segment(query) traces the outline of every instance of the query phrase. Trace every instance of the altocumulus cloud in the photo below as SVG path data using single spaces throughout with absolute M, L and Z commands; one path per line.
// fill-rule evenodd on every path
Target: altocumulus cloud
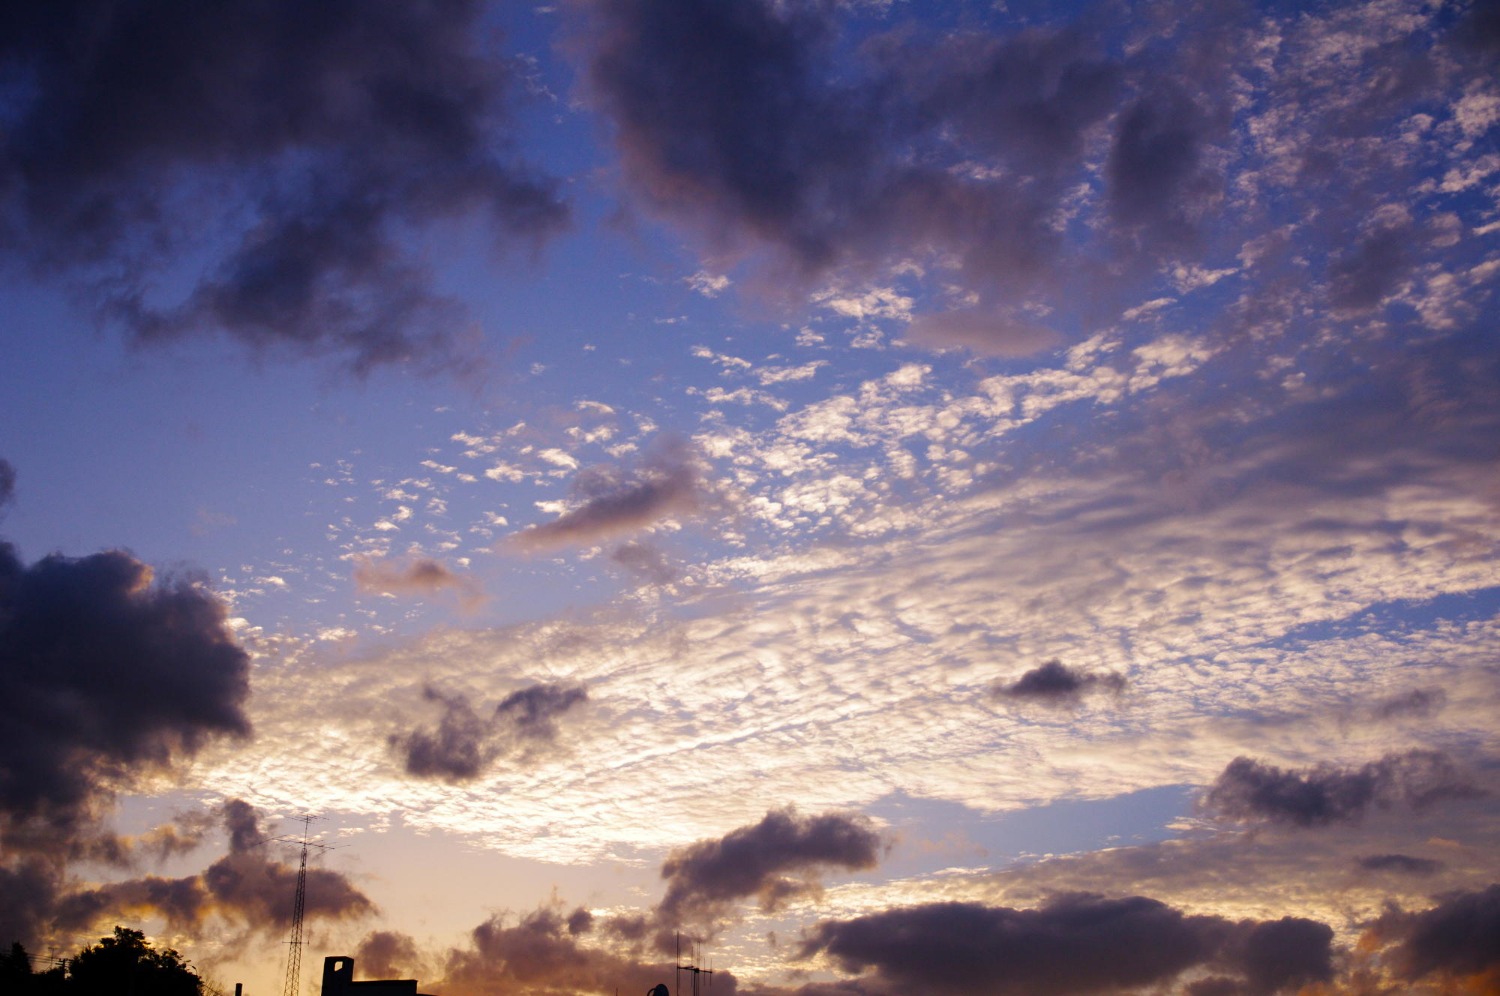
M 916 262 L 946 300 L 912 320 L 911 340 L 1007 356 L 1057 343 L 1074 323 L 1096 328 L 1141 301 L 1140 289 L 1180 264 L 1184 275 L 1210 257 L 1229 274 L 1246 265 L 1270 275 L 1287 263 L 1285 219 L 1298 217 L 1298 279 L 1341 313 L 1368 313 L 1399 293 L 1433 252 L 1430 221 L 1378 210 L 1406 196 L 1411 159 L 1389 139 L 1414 114 L 1456 107 L 1465 95 L 1484 91 L 1493 69 L 1476 13 L 1470 27 L 1454 32 L 1452 12 L 1370 4 L 1302 20 L 1184 3 L 1161 8 L 1161 19 L 1099 4 L 1075 20 L 1000 33 L 977 23 L 956 31 L 927 31 L 860 16 L 879 5 L 692 0 L 580 0 L 579 55 L 590 101 L 611 123 L 628 196 L 646 210 L 699 235 L 716 270 L 750 258 L 764 267 L 760 287 L 797 288 L 914 279 Z M 1269 280 L 1243 302 L 1247 313 L 1276 310 L 1282 289 Z M 1233 130 L 1236 114 L 1250 117 L 1255 141 L 1242 142 Z M 1391 81 L 1373 93 L 1371 78 Z
M 563 225 L 567 217 L 551 183 L 501 155 L 509 140 L 506 112 L 515 77 L 509 63 L 479 45 L 476 26 L 484 5 L 474 0 L 331 2 L 309 8 L 283 0 L 230 6 L 93 0 L 81 3 L 10 4 L 0 16 L 0 73 L 8 79 L 5 138 L 0 143 L 0 243 L 41 272 L 80 278 L 94 292 L 101 316 L 120 323 L 140 342 L 216 330 L 248 344 L 338 355 L 357 371 L 396 361 L 443 367 L 459 359 L 451 330 L 463 318 L 455 305 L 434 293 L 423 267 L 399 241 L 397 231 L 460 217 L 482 217 L 501 240 L 533 243 Z M 167 301 L 155 287 L 167 270 L 193 271 L 185 294 Z

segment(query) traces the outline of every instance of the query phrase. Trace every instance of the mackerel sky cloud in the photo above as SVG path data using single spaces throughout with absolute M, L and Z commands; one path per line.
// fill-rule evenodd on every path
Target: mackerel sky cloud
M 762 996 L 890 996 L 895 993 L 1492 993 L 1499 856 L 1500 354 L 1500 23 L 1487 3 L 1073 4 L 843 0 L 572 0 L 192 7 L 99 0 L 0 13 L 0 398 L 0 710 L 0 942 L 63 953 L 127 924 L 253 993 L 281 986 L 297 853 L 272 839 L 309 827 L 323 844 L 309 878 L 310 955 L 355 954 L 361 978 L 409 974 L 443 995 L 642 992 L 672 977 L 676 948 L 715 967 L 714 991 Z

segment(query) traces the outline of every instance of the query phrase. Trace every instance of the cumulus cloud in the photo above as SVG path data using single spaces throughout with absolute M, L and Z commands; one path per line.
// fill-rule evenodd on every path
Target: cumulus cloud
M 367 979 L 411 978 L 417 974 L 422 962 L 422 958 L 414 940 L 409 936 L 396 931 L 378 930 L 370 933 L 361 940 L 355 951 L 354 958 L 358 971 Z
M 1500 946 L 1494 942 L 1500 935 L 1500 885 L 1493 884 L 1484 889 L 1449 895 L 1431 909 L 1415 913 L 1394 911 L 1381 918 L 1375 929 L 1376 936 L 1395 945 L 1388 954 L 1395 976 L 1410 983 L 1435 976 L 1441 978 L 1484 976 L 1491 987 L 1500 980 Z M 1494 991 L 1477 984 L 1472 992 Z
M 883 850 L 882 837 L 862 817 L 831 813 L 805 818 L 791 809 L 770 811 L 759 823 L 738 828 L 721 838 L 700 841 L 673 853 L 663 864 L 661 875 L 669 883 L 656 912 L 666 925 L 711 921 L 721 915 L 734 900 L 755 896 L 765 909 L 774 909 L 787 898 L 817 889 L 817 875 L 825 869 L 838 868 L 854 871 L 875 867 Z
M 1124 676 L 1111 672 L 1095 672 L 1069 667 L 1054 659 L 1028 671 L 1013 682 L 996 684 L 991 688 L 992 695 L 997 698 L 1023 702 L 1034 702 L 1047 705 L 1072 705 L 1077 703 L 1086 692 L 1101 690 L 1117 693 L 1124 689 L 1126 682 Z
M 1401 754 L 1391 754 L 1356 768 L 1319 765 L 1301 772 L 1289 771 L 1244 757 L 1235 758 L 1224 770 L 1204 797 L 1204 805 L 1211 811 L 1236 820 L 1263 820 L 1307 827 L 1359 820 L 1372 808 L 1402 807 L 1419 809 L 1440 801 L 1474 797 L 1481 792 L 1447 755 L 1433 751 L 1415 750 Z
M 390 559 L 365 557 L 357 560 L 353 575 L 356 585 L 363 591 L 404 596 L 420 596 L 437 594 L 449 591 L 455 592 L 464 604 L 473 606 L 483 599 L 483 593 L 476 581 L 455 572 L 440 562 L 431 558 L 419 557 Z
M 32 893 L 35 904 L 25 931 L 15 937 L 41 937 L 53 931 L 76 933 L 93 929 L 112 918 L 161 916 L 172 928 L 189 936 L 225 940 L 225 927 L 241 932 L 229 942 L 237 945 L 251 934 L 279 934 L 290 926 L 299 868 L 276 858 L 271 849 L 282 846 L 265 838 L 255 809 L 241 800 L 231 798 L 216 812 L 228 839 L 228 853 L 197 874 L 174 878 L 151 875 L 85 887 L 75 886 L 56 874 L 49 885 L 50 893 Z M 375 906 L 345 875 L 328 869 L 311 867 L 307 870 L 305 916 L 327 920 L 354 918 L 375 912 Z
M 469 947 L 451 949 L 447 957 L 444 979 L 433 988 L 454 996 L 473 996 L 501 992 L 530 996 L 562 992 L 647 992 L 657 984 L 674 982 L 671 963 L 642 961 L 586 942 L 593 928 L 593 917 L 582 907 L 566 912 L 558 906 L 545 906 L 511 921 L 505 914 L 497 915 L 472 930 Z M 731 972 L 715 971 L 712 991 L 732 995 L 738 991 L 737 981 Z
M 388 742 L 401 758 L 406 772 L 416 777 L 436 779 L 456 784 L 474 780 L 486 772 L 495 761 L 505 755 L 522 764 L 530 764 L 553 749 L 558 736 L 558 719 L 587 699 L 587 690 L 581 686 L 562 684 L 538 684 L 512 692 L 498 704 L 489 718 L 481 717 L 464 695 L 444 693 L 428 685 L 423 690 L 424 701 L 440 703 L 443 711 L 435 728 L 418 729 L 388 737 Z
M 1332 977 L 1332 930 L 1322 923 L 1296 918 L 1259 922 L 1189 915 L 1145 896 L 1111 899 L 1089 894 L 1067 894 L 1032 910 L 954 902 L 895 908 L 846 920 L 825 921 L 812 930 L 800 953 L 803 958 L 823 955 L 847 973 L 872 972 L 875 982 L 897 991 L 1047 995 L 1114 991 L 1167 984 L 1194 967 L 1230 973 L 1237 993 L 1270 994 Z
M 634 472 L 612 467 L 594 467 L 579 473 L 573 483 L 578 502 L 554 520 L 530 527 L 512 538 L 521 549 L 536 550 L 596 542 L 622 533 L 642 529 L 671 514 L 693 511 L 699 507 L 703 491 L 697 468 L 684 446 L 665 446 Z
M 215 737 L 248 737 L 251 727 L 243 709 L 249 693 L 249 658 L 228 632 L 224 608 L 211 594 L 186 579 L 154 580 L 151 569 L 124 552 L 112 551 L 75 559 L 55 554 L 26 567 L 11 546 L 0 541 L 0 656 L 6 663 L 6 689 L 0 700 L 0 817 L 12 831 L 21 823 L 40 822 L 55 832 L 72 832 L 91 820 L 94 809 L 139 773 L 167 770 Z
M 423 689 L 423 700 L 442 704 L 442 714 L 436 728 L 415 730 L 390 736 L 389 742 L 402 758 L 406 773 L 420 778 L 434 778 L 454 783 L 475 779 L 493 761 L 496 751 L 491 742 L 490 725 L 478 715 L 464 696 L 445 694 L 429 686 Z
M 480 41 L 481 4 L 473 1 L 340 3 L 323 6 L 311 25 L 304 6 L 279 0 L 247 6 L 187 6 L 97 1 L 79 5 L 42 5 L 7 13 L 0 34 L 0 74 L 9 80 L 5 140 L 0 146 L 1 242 L 40 271 L 79 277 L 94 291 L 101 316 L 122 324 L 138 342 L 216 331 L 253 346 L 337 354 L 357 371 L 399 361 L 441 366 L 457 360 L 453 330 L 463 322 L 457 307 L 434 292 L 421 262 L 401 241 L 401 232 L 447 219 L 482 218 L 500 239 L 534 243 L 567 219 L 552 185 L 506 155 L 511 141 L 506 115 L 517 71 Z M 160 290 L 168 274 L 188 271 L 186 292 L 173 300 Z

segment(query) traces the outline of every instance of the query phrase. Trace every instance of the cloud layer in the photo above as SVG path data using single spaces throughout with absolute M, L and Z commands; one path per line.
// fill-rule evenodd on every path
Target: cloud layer
M 266 2 L 230 9 L 95 1 L 14 9 L 0 23 L 0 68 L 9 80 L 6 130 L 0 146 L 0 246 L 40 271 L 79 278 L 93 291 L 100 316 L 144 342 L 217 331 L 254 347 L 334 354 L 356 371 L 391 363 L 439 366 L 457 363 L 462 308 L 439 295 L 403 233 L 459 218 L 478 217 L 499 239 L 533 243 L 559 228 L 567 216 L 552 185 L 511 159 L 505 108 L 516 87 L 516 70 L 477 41 L 481 5 L 470 0 L 328 4 L 312 23 L 297 3 Z M 187 267 L 187 290 L 175 298 L 162 288 Z

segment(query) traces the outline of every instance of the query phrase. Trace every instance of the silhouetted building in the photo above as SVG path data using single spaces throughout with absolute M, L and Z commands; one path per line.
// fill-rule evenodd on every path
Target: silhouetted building
M 424 996 L 417 991 L 418 982 L 414 979 L 363 981 L 353 981 L 354 960 L 347 956 L 330 956 L 325 958 L 322 983 L 322 996 Z

